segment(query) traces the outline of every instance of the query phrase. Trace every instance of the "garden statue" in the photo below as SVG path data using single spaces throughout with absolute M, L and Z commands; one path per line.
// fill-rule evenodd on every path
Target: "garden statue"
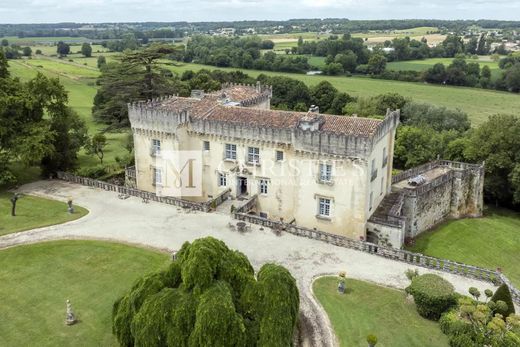
M 10 200 L 12 205 L 11 214 L 12 216 L 16 216 L 16 205 L 17 201 L 19 198 L 19 194 L 17 193 L 16 192 Z
M 73 202 L 72 203 L 72 198 L 69 198 L 67 202 L 68 208 L 68 213 L 72 214 L 73 212 L 74 214 L 74 209 L 72 204 Z
M 77 321 L 74 314 L 72 310 L 72 307 L 69 299 L 66 302 L 67 306 L 66 311 L 66 322 L 65 320 L 66 325 L 72 325 L 76 323 Z
M 346 289 L 345 282 L 346 273 L 345 271 L 341 271 L 339 274 L 340 280 L 338 284 L 338 292 L 342 294 L 344 294 Z
M 345 292 L 345 282 L 344 280 L 340 280 L 338 284 L 338 292 L 342 294 L 346 293 Z

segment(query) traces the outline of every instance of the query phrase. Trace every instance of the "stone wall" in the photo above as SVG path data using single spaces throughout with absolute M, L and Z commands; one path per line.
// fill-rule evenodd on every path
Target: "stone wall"
M 484 169 L 482 165 L 477 165 L 446 161 L 436 161 L 423 166 L 423 171 L 412 168 L 410 176 L 405 172 L 400 174 L 400 180 L 405 179 L 437 167 L 445 167 L 449 169 L 446 173 L 419 187 L 401 189 L 405 199 L 402 210 L 402 214 L 406 219 L 406 237 L 414 237 L 449 218 L 478 217 L 482 215 L 483 203 L 483 193 Z

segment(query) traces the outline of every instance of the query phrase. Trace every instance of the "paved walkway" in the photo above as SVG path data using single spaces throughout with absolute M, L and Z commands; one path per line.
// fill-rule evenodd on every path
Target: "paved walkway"
M 382 285 L 399 288 L 405 288 L 409 283 L 404 273 L 411 265 L 361 252 L 331 245 L 326 243 L 288 234 L 277 236 L 269 229 L 263 230 L 253 224 L 251 232 L 240 234 L 229 229 L 228 223 L 233 222 L 228 215 L 221 213 L 186 212 L 176 207 L 152 202 L 144 205 L 138 197 L 120 200 L 115 193 L 59 181 L 40 181 L 23 186 L 18 190 L 24 193 L 52 198 L 65 201 L 72 196 L 74 203 L 89 209 L 90 213 L 81 219 L 65 224 L 11 234 L 0 237 L 0 249 L 17 245 L 47 240 L 84 238 L 114 240 L 171 251 L 179 249 L 184 242 L 207 236 L 212 236 L 222 240 L 232 249 L 237 249 L 246 254 L 256 269 L 266 262 L 275 262 L 288 268 L 297 280 L 302 299 L 301 304 L 302 310 L 316 330 L 312 345 L 327 346 L 335 345 L 335 338 L 326 315 L 322 314 L 322 309 L 316 303 L 310 290 L 312 281 L 317 275 L 346 271 L 347 277 L 370 281 Z M 420 273 L 437 273 L 451 282 L 459 292 L 466 293 L 469 287 L 473 286 L 482 290 L 493 287 L 488 283 L 470 279 L 457 275 L 419 268 Z

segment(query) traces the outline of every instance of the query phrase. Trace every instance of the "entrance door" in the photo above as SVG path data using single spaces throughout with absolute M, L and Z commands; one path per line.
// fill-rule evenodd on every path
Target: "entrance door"
M 237 178 L 238 182 L 237 193 L 238 196 L 242 195 L 247 194 L 247 178 L 243 177 L 239 177 Z

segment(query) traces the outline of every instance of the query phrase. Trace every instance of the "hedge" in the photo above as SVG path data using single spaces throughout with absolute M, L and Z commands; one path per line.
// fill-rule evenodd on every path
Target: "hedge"
M 411 285 L 406 288 L 406 292 L 414 297 L 414 299 L 418 313 L 423 317 L 434 320 L 439 320 L 441 314 L 456 304 L 456 297 L 454 292 L 454 288 L 450 283 L 439 276 L 434 274 L 424 274 L 413 279 Z

